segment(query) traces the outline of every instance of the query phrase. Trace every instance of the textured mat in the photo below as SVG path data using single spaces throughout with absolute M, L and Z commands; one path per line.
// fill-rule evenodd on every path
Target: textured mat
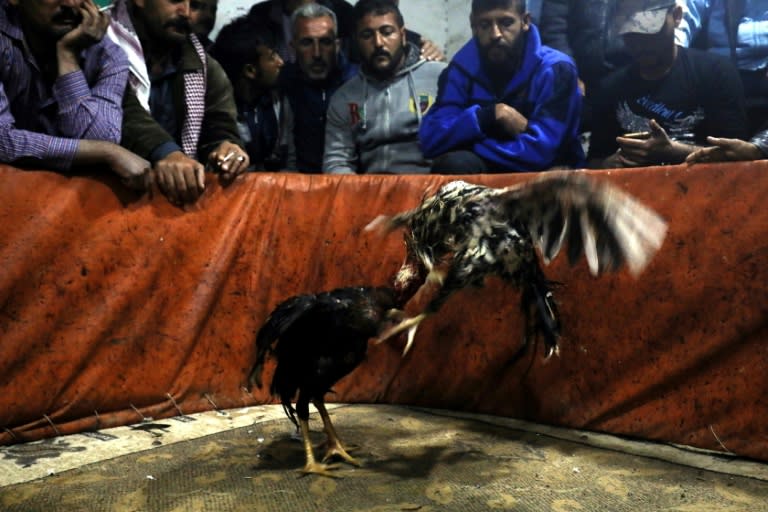
M 292 438 L 292 425 L 283 417 L 106 460 L 33 481 L 0 488 L 0 510 L 9 512 L 32 511 L 337 511 L 479 511 L 484 510 L 549 511 L 757 511 L 768 510 L 768 481 L 703 470 L 654 458 L 583 444 L 592 435 L 582 434 L 568 440 L 511 426 L 511 420 L 392 406 L 342 406 L 330 411 L 342 441 L 360 446 L 355 453 L 365 467 L 342 466 L 336 479 L 313 476 L 299 477 L 296 470 L 305 463 L 300 443 Z M 317 443 L 323 439 L 320 420 L 314 414 L 311 423 Z M 747 462 L 757 476 L 764 475 L 765 465 Z M 647 453 L 662 452 L 670 447 L 651 445 Z M 741 463 L 736 459 L 724 465 Z

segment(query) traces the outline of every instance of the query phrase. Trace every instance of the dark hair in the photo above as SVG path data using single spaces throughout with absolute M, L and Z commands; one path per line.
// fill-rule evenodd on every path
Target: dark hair
M 355 5 L 353 9 L 353 26 L 356 27 L 358 22 L 367 15 L 372 14 L 379 16 L 385 15 L 391 13 L 395 14 L 398 27 L 403 27 L 404 23 L 403 17 L 397 5 L 391 0 L 359 0 Z
M 233 20 L 222 28 L 209 52 L 221 65 L 231 82 L 235 82 L 240 76 L 243 66 L 250 63 L 257 63 L 259 59 L 258 47 L 265 46 L 271 49 L 276 49 L 276 44 L 270 31 L 265 27 L 252 21 L 246 16 L 242 16 Z
M 473 15 L 495 9 L 504 9 L 509 7 L 514 4 L 517 10 L 520 14 L 524 14 L 527 10 L 527 4 L 526 0 L 472 0 L 472 4 L 471 11 Z

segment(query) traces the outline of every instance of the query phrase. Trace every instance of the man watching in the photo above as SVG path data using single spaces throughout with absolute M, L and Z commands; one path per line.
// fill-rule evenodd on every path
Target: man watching
M 743 139 L 748 136 L 744 97 L 738 73 L 734 64 L 726 57 L 703 51 L 675 45 L 675 30 L 683 16 L 682 7 L 673 0 L 619 0 L 616 32 L 623 36 L 626 50 L 633 61 L 606 79 L 595 108 L 596 118 L 601 121 L 594 126 L 589 151 L 590 166 L 607 168 L 632 167 L 682 163 L 693 152 L 707 143 L 706 136 Z
M 247 16 L 242 16 L 234 20 L 222 28 L 210 53 L 219 61 L 233 84 L 240 138 L 244 141 L 252 166 L 256 170 L 277 171 L 295 167 L 295 154 L 287 127 L 290 117 L 290 110 L 286 108 L 283 96 L 278 87 L 283 61 L 278 54 L 268 31 L 261 26 L 252 24 Z
M 207 50 L 213 43 L 209 37 L 216 23 L 217 10 L 218 6 L 218 0 L 190 0 L 190 24 L 192 31 Z
M 325 134 L 326 114 L 331 97 L 338 88 L 357 73 L 357 66 L 351 64 L 342 52 L 337 30 L 337 20 L 334 12 L 326 7 L 316 3 L 310 3 L 298 8 L 292 16 L 293 37 L 291 43 L 296 55 L 296 62 L 285 66 L 281 81 L 292 112 L 292 124 L 289 128 L 296 149 L 297 169 L 304 173 L 321 173 Z
M 473 37 L 452 59 L 446 72 L 441 78 L 437 101 L 425 118 L 419 133 L 423 151 L 427 157 L 436 158 L 431 172 L 450 174 L 527 171 L 542 171 L 556 166 L 582 167 L 584 158 L 578 135 L 581 109 L 581 95 L 578 89 L 576 68 L 572 60 L 564 54 L 541 44 L 537 28 L 531 22 L 523 0 L 473 0 L 470 18 Z
M 20 166 L 34 166 L 63 171 L 86 165 L 106 165 L 133 187 L 144 188 L 150 163 L 119 146 L 122 122 L 122 101 L 129 73 L 126 55 L 113 43 L 104 37 L 109 23 L 108 15 L 100 12 L 92 0 L 71 1 L 57 0 L 0 0 L 0 100 L 0 161 Z
M 124 103 L 123 145 L 151 162 L 161 189 L 174 204 L 194 202 L 205 189 L 205 168 L 200 162 L 206 162 L 215 171 L 221 171 L 223 178 L 228 180 L 248 169 L 249 161 L 238 135 L 232 87 L 220 64 L 208 56 L 195 35 L 191 33 L 189 0 L 116 0 L 111 9 L 113 22 L 109 33 L 127 53 L 131 62 L 130 90 Z
M 331 99 L 327 117 L 323 166 L 323 173 L 345 174 L 364 173 L 427 173 L 431 164 L 423 155 L 419 146 L 418 133 L 422 118 L 434 101 L 439 74 L 445 69 L 445 63 L 423 60 L 416 45 L 407 43 L 403 18 L 397 6 L 390 0 L 360 0 L 354 7 L 355 38 L 361 58 L 361 69 L 359 74 L 341 86 Z

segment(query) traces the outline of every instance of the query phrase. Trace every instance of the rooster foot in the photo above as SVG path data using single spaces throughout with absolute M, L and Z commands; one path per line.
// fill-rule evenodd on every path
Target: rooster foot
M 358 460 L 349 455 L 347 450 L 352 451 L 354 448 L 345 449 L 341 444 L 329 444 L 325 454 L 321 461 L 324 463 L 336 457 L 337 457 L 348 463 L 357 467 L 361 467 L 363 465 Z
M 416 331 L 420 323 L 426 318 L 427 314 L 426 313 L 422 313 L 414 317 L 403 320 L 398 324 L 386 330 L 375 339 L 375 343 L 378 344 L 406 330 L 408 331 L 407 342 L 402 355 L 405 356 L 412 346 L 415 336 Z
M 301 476 L 305 476 L 311 474 L 333 478 L 341 478 L 341 475 L 332 472 L 340 467 L 339 464 L 329 464 L 319 463 L 312 461 L 314 462 L 309 462 L 300 470 Z

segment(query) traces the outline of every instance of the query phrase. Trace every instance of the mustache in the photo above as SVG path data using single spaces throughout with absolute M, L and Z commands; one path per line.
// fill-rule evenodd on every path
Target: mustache
M 373 52 L 373 53 L 370 58 L 374 59 L 378 57 L 386 57 L 391 58 L 391 54 L 387 51 L 383 49 L 378 49 Z
M 58 12 L 54 14 L 52 18 L 52 22 L 57 23 L 68 23 L 79 24 L 82 20 L 82 16 L 79 11 L 67 6 L 62 6 Z
M 164 23 L 163 28 L 174 28 L 181 32 L 189 33 L 191 30 L 191 26 L 189 21 L 187 18 L 177 17 L 179 18 L 174 18 Z
M 489 50 L 494 49 L 508 49 L 512 48 L 512 46 L 502 41 L 493 41 L 488 47 Z

